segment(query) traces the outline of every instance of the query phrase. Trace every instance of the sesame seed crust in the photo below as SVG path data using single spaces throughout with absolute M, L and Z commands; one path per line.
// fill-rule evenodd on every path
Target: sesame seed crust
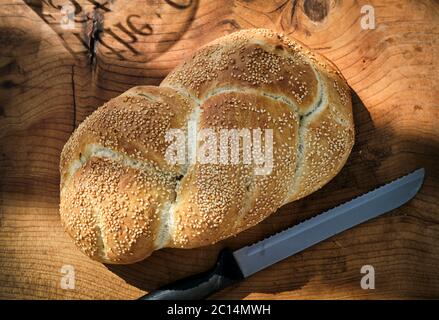
M 242 142 L 239 146 L 240 161 L 236 164 L 196 164 L 190 168 L 179 189 L 174 218 L 176 223 L 170 246 L 186 248 L 211 244 L 228 237 L 262 220 L 278 208 L 287 195 L 296 165 L 296 153 L 298 141 L 298 132 L 299 118 L 296 112 L 283 102 L 259 95 L 231 91 L 216 95 L 205 101 L 201 106 L 201 113 L 199 121 L 199 130 L 212 129 L 219 137 L 222 129 L 236 129 L 238 133 L 242 129 L 271 129 L 273 133 L 273 167 L 269 175 L 255 175 L 255 169 L 260 166 L 254 163 L 245 164 L 242 158 L 244 151 Z M 207 145 L 207 150 L 217 149 L 217 155 L 221 154 L 219 142 L 214 145 Z M 265 146 L 265 136 L 261 134 L 261 144 Z M 204 142 L 200 142 L 197 147 L 201 149 Z M 286 135 L 292 139 L 285 139 Z
M 94 259 L 107 263 L 131 263 L 144 259 L 154 251 L 163 247 L 191 248 L 211 244 L 236 234 L 260 222 L 283 205 L 306 196 L 322 187 L 339 172 L 347 160 L 354 142 L 354 129 L 350 92 L 346 81 L 335 66 L 325 58 L 313 52 L 304 45 L 268 29 L 249 29 L 230 34 L 205 45 L 168 75 L 159 87 L 149 86 L 135 87 L 104 104 L 80 124 L 64 147 L 60 162 L 61 184 L 60 220 L 68 233 L 83 252 Z M 169 129 L 180 129 L 187 133 L 188 120 L 196 120 L 197 131 L 209 128 L 219 136 L 222 129 L 273 129 L 273 167 L 268 175 L 256 175 L 254 170 L 261 166 L 254 163 L 202 164 L 169 164 L 164 157 L 168 146 L 165 136 Z M 220 152 L 220 144 L 206 145 L 199 140 L 198 147 Z M 248 151 L 240 143 L 239 156 Z
M 107 158 L 91 157 L 84 166 L 77 170 L 66 186 L 61 190 L 61 219 L 68 234 L 72 237 L 79 248 L 86 254 L 98 260 L 109 263 L 123 263 L 127 261 L 133 262 L 141 260 L 155 249 L 154 244 L 159 229 L 160 217 L 165 206 L 175 199 L 175 181 L 171 175 L 161 175 L 152 169 L 141 170 L 132 168 L 121 163 Z
M 132 88 L 121 95 L 109 101 L 99 108 L 81 123 L 63 148 L 60 161 L 61 173 L 61 185 L 69 174 L 69 164 L 73 161 L 81 158 L 86 151 L 88 145 L 94 143 L 135 159 L 148 161 L 164 169 L 174 172 L 181 172 L 182 167 L 168 165 L 163 156 L 168 145 L 165 139 L 166 132 L 171 128 L 186 128 L 186 119 L 193 107 L 192 101 L 170 89 L 151 86 L 141 86 Z
M 161 84 L 162 87 L 182 87 L 193 96 L 203 100 L 215 88 L 227 86 L 246 88 L 253 88 L 271 95 L 280 95 L 296 104 L 301 112 L 307 112 L 317 98 L 318 92 L 317 77 L 302 45 L 270 30 L 260 29 L 252 29 L 234 33 L 216 40 L 198 50 L 190 59 L 172 71 Z

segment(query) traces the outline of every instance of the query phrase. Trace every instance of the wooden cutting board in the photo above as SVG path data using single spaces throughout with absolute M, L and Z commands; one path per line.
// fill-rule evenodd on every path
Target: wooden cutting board
M 212 265 L 221 247 L 239 248 L 297 223 L 420 167 L 426 167 L 427 177 L 421 192 L 404 207 L 332 238 L 263 271 L 235 286 L 216 294 L 214 298 L 236 299 L 393 298 L 439 298 L 439 46 L 439 2 L 433 1 L 263 0 L 227 0 L 101 1 L 81 0 L 76 2 L 74 24 L 69 26 L 65 17 L 68 8 L 59 5 L 68 1 L 0 0 L 0 298 L 87 299 L 132 299 L 163 284 L 206 269 Z M 139 263 L 125 266 L 108 266 L 92 261 L 77 250 L 60 225 L 58 210 L 59 200 L 59 155 L 72 130 L 89 114 L 104 102 L 135 85 L 159 83 L 173 67 L 204 43 L 239 29 L 253 27 L 272 28 L 295 37 L 329 58 L 339 67 L 353 89 L 356 130 L 356 144 L 348 162 L 337 177 L 320 190 L 304 199 L 285 206 L 262 223 L 234 237 L 212 246 L 190 250 L 166 249 Z M 372 265 L 375 272 L 375 289 L 363 290 L 360 285 L 363 265 Z M 74 290 L 63 284 L 65 266 L 74 267 Z M 371 25 L 370 9 L 374 9 L 375 29 L 365 29 L 364 25 Z

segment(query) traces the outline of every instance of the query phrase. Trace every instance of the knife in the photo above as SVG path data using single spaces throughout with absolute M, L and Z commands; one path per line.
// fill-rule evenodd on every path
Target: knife
M 221 251 L 214 267 L 209 271 L 182 279 L 143 296 L 138 300 L 184 300 L 203 299 L 222 289 L 246 278 L 253 274 L 341 232 L 399 207 L 407 202 L 415 196 L 421 187 L 426 171 L 422 168 L 396 180 L 351 200 L 310 219 L 249 246 L 244 247 L 233 252 L 226 248 Z

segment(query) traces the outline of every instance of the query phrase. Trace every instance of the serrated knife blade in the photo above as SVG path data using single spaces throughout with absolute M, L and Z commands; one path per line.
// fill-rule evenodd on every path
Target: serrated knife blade
M 232 252 L 226 248 L 221 251 L 215 265 L 211 270 L 182 279 L 176 281 L 141 297 L 140 300 L 195 299 L 202 299 L 255 273 L 299 252 L 352 227 L 390 211 L 402 205 L 414 197 L 421 187 L 425 173 L 424 169 L 419 169 L 407 175 L 327 211 L 317 216 L 254 244 Z
M 414 197 L 421 187 L 426 171 L 422 168 L 411 173 L 327 211 L 317 216 L 256 243 L 233 252 L 234 257 L 240 268 L 243 275 L 247 277 L 278 262 L 337 234 L 355 226 L 399 207 Z

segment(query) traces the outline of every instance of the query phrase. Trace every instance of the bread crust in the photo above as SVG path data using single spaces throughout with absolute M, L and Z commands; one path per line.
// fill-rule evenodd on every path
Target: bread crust
M 354 142 L 354 128 L 350 92 L 346 81 L 336 67 L 321 55 L 314 53 L 304 45 L 268 29 L 250 29 L 240 31 L 218 39 L 204 46 L 169 74 L 158 87 L 150 86 L 135 87 L 101 106 L 77 128 L 63 149 L 60 162 L 61 188 L 60 218 L 67 232 L 83 252 L 94 259 L 107 263 L 131 263 L 144 259 L 155 250 L 165 247 L 191 248 L 211 244 L 236 234 L 260 222 L 283 205 L 304 197 L 322 187 L 338 173 L 346 162 Z M 253 163 L 211 164 L 193 163 L 173 164 L 166 160 L 165 153 L 169 143 L 165 137 L 169 129 L 179 129 L 188 134 L 188 121 L 194 121 L 198 132 L 209 128 L 218 135 L 222 129 L 270 129 L 273 133 L 273 165 L 268 175 L 255 175 L 258 165 Z

